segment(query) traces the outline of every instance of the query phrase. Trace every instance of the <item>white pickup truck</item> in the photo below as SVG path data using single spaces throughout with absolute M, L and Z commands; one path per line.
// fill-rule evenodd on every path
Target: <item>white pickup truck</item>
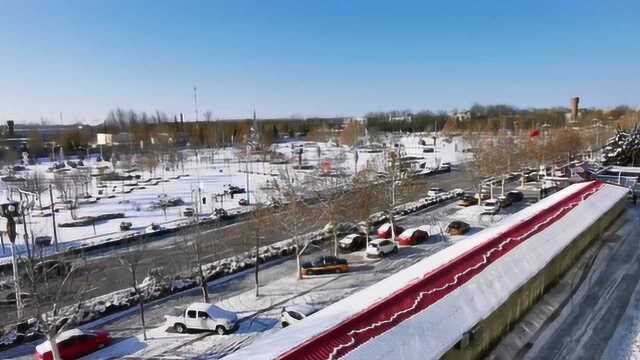
M 220 335 L 226 334 L 236 329 L 238 324 L 238 319 L 236 314 L 230 311 L 223 309 L 212 304 L 204 303 L 192 303 L 185 310 L 180 310 L 179 315 L 175 316 L 169 315 L 165 316 L 166 321 L 177 333 L 184 333 L 187 329 L 204 330 L 214 331 Z

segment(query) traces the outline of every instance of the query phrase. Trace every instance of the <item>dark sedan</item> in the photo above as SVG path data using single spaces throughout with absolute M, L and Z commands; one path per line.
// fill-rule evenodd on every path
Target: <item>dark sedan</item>
M 470 225 L 469 224 L 462 221 L 452 221 L 448 226 L 446 230 L 448 234 L 453 235 L 463 235 L 467 233 L 470 229 Z

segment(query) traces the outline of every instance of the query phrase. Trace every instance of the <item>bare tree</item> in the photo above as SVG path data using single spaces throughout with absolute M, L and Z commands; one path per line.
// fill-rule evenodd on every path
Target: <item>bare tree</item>
M 176 239 L 176 247 L 180 249 L 184 252 L 187 266 L 190 272 L 195 272 L 198 279 L 198 284 L 201 288 L 203 302 L 208 303 L 210 299 L 209 294 L 207 280 L 204 267 L 206 259 L 215 256 L 215 247 L 211 247 L 210 243 L 202 233 L 199 224 L 193 224 L 195 225 L 182 231 Z
M 388 152 L 388 160 L 385 181 L 388 187 L 387 194 L 386 192 L 387 198 L 383 201 L 382 206 L 383 211 L 387 214 L 391 228 L 391 232 L 392 240 L 395 241 L 396 236 L 394 223 L 393 210 L 400 201 L 400 190 L 404 187 L 410 187 L 411 182 L 405 170 L 401 165 L 399 154 L 395 151 Z
M 384 190 L 380 183 L 376 182 L 376 172 L 371 169 L 365 169 L 354 176 L 352 180 L 352 193 L 351 195 L 354 201 L 350 210 L 356 218 L 364 222 L 364 230 L 366 238 L 366 244 L 368 247 L 369 239 L 369 234 L 371 230 L 371 225 L 370 218 L 376 208 L 376 205 L 380 203 Z
M 147 340 L 145 317 L 144 316 L 144 297 L 137 280 L 138 275 L 140 274 L 141 268 L 145 263 L 147 259 L 144 247 L 144 243 L 136 247 L 128 242 L 127 241 L 127 246 L 124 252 L 118 255 L 118 260 L 121 266 L 129 272 L 131 276 L 130 281 L 130 285 L 136 296 L 138 301 L 140 313 L 140 317 L 143 333 L 144 340 Z
M 348 206 L 347 202 L 349 194 L 346 187 L 347 185 L 346 175 L 341 172 L 326 174 L 328 176 L 319 176 L 309 188 L 309 191 L 313 193 L 314 197 L 318 200 L 319 210 L 323 212 L 325 216 L 329 220 L 328 224 L 334 241 L 334 255 L 338 256 L 338 240 L 337 236 L 338 228 L 338 224 L 345 219 L 348 211 Z
M 24 185 L 21 190 L 23 190 L 31 192 L 37 195 L 38 204 L 41 210 L 42 208 L 41 194 L 48 190 L 48 186 L 44 178 L 40 173 L 36 171 L 26 176 L 25 179 Z
M 288 167 L 282 172 L 280 180 L 273 181 L 272 191 L 274 192 L 273 197 L 284 202 L 284 209 L 277 217 L 277 221 L 282 230 L 292 237 L 295 246 L 298 278 L 302 279 L 301 264 L 301 258 L 304 253 L 311 244 L 309 240 L 305 240 L 301 237 L 308 229 L 318 224 L 321 219 L 318 215 L 318 211 L 309 205 L 307 201 L 309 196 L 306 192 L 308 188 L 307 184 L 291 173 Z
M 265 231 L 269 229 L 273 224 L 274 221 L 273 210 L 264 206 L 261 202 L 256 202 L 245 227 L 243 227 L 246 247 L 248 254 L 253 255 L 255 262 L 254 272 L 255 284 L 255 294 L 257 298 L 260 294 L 259 290 L 260 286 L 259 278 L 260 264 L 262 260 L 260 257 L 260 248 Z
M 205 121 L 208 122 L 210 122 L 213 118 L 213 113 L 209 110 L 205 112 L 204 112 L 203 116 Z
M 88 299 L 91 289 L 89 278 L 93 270 L 86 263 L 83 259 L 77 260 L 72 263 L 59 259 L 55 261 L 42 262 L 32 259 L 28 259 L 22 264 L 25 272 L 26 284 L 31 294 L 29 310 L 31 315 L 37 319 L 38 331 L 42 333 L 50 343 L 53 359 L 62 360 L 57 345 L 57 338 L 60 333 L 77 325 L 83 320 L 84 312 L 84 302 Z

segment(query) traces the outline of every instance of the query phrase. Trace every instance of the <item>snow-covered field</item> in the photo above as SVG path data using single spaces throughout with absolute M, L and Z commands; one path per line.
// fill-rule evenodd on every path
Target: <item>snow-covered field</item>
M 237 204 L 239 199 L 246 198 L 246 194 L 238 194 L 234 196 L 214 197 L 227 191 L 229 185 L 246 187 L 247 178 L 246 169 L 249 168 L 249 184 L 250 202 L 270 200 L 269 184 L 279 179 L 284 170 L 298 177 L 310 176 L 314 171 L 294 171 L 289 168 L 297 163 L 296 149 L 303 149 L 303 165 L 311 165 L 320 168 L 330 165 L 331 169 L 339 169 L 347 174 L 353 174 L 356 167 L 355 152 L 346 147 L 335 146 L 329 143 L 291 142 L 274 145 L 274 150 L 290 161 L 289 165 L 252 161 L 247 164 L 241 159 L 241 150 L 228 148 L 214 151 L 200 150 L 197 157 L 194 152 L 185 150 L 183 168 L 168 170 L 162 165 L 152 172 L 141 170 L 130 174 L 142 176 L 135 186 L 124 186 L 137 181 L 120 181 L 102 182 L 102 188 L 94 176 L 88 187 L 88 194 L 92 196 L 76 210 L 76 217 L 93 216 L 110 213 L 125 213 L 125 218 L 97 222 L 95 226 L 57 227 L 58 241 L 62 249 L 98 243 L 140 232 L 153 223 L 169 227 L 179 226 L 187 220 L 181 213 L 187 207 L 195 207 L 194 202 L 199 198 L 206 198 L 206 203 L 200 207 L 202 214 L 211 214 L 215 208 L 239 211 L 248 209 Z M 462 153 L 463 144 L 461 138 L 439 139 L 434 153 L 420 153 L 424 146 L 418 145 L 421 139 L 432 140 L 424 135 L 390 136 L 388 142 L 401 144 L 402 154 L 424 156 L 424 161 L 430 166 L 436 166 L 440 162 L 461 162 L 467 154 Z M 30 211 L 25 221 L 30 239 L 40 236 L 53 236 L 52 219 L 46 211 Z M 383 169 L 385 164 L 384 153 L 369 153 L 358 150 L 357 170 L 368 167 Z M 36 165 L 28 166 L 26 171 L 16 172 L 16 176 L 37 172 L 48 181 L 53 181 L 53 173 L 47 171 L 52 164 L 44 161 Z M 165 213 L 157 204 L 160 197 L 181 198 L 185 205 L 167 208 Z M 61 204 L 57 204 L 56 224 L 72 221 L 72 213 Z M 23 238 L 24 228 L 18 223 L 17 251 L 20 256 L 27 253 Z M 7 262 L 12 254 L 5 238 L 5 247 L 0 249 L 0 262 Z M 111 166 L 111 162 L 98 162 L 94 158 L 84 162 L 94 173 L 97 166 Z M 119 231 L 120 221 L 132 222 L 133 230 L 126 232 Z M 42 195 L 42 206 L 48 206 L 50 197 L 45 191 Z M 60 202 L 60 194 L 54 186 L 53 196 L 56 202 Z M 0 182 L 0 190 L 6 191 L 10 185 Z M 5 228 L 5 220 L 0 217 L 0 230 Z M 47 253 L 53 250 L 49 247 L 37 251 Z M 152 181 L 144 181 L 150 178 L 161 178 L 160 182 Z M 128 194 L 122 190 L 135 189 Z M 101 196 L 100 200 L 94 202 L 96 196 Z M 104 194 L 98 195 L 100 189 Z

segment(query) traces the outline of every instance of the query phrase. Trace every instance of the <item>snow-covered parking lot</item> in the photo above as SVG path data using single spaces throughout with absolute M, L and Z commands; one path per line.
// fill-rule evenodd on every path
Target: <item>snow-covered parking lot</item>
M 146 317 L 151 329 L 147 332 L 149 340 L 143 341 L 136 310 L 132 309 L 86 325 L 85 328 L 104 328 L 111 332 L 118 342 L 89 357 L 95 359 L 131 357 L 142 358 L 218 358 L 250 343 L 257 337 L 266 336 L 280 329 L 278 322 L 281 306 L 291 304 L 312 304 L 323 307 L 378 281 L 460 240 L 465 236 L 444 236 L 436 233 L 440 227 L 444 229 L 451 220 L 463 220 L 471 225 L 472 234 L 503 219 L 505 215 L 521 208 L 524 204 L 517 204 L 497 215 L 481 215 L 480 206 L 463 208 L 452 202 L 447 204 L 398 218 L 398 224 L 404 227 L 426 226 L 432 230 L 433 236 L 427 241 L 412 247 L 401 248 L 398 254 L 379 259 L 364 259 L 362 250 L 345 255 L 353 268 L 349 273 L 338 275 L 320 275 L 297 280 L 295 275 L 296 261 L 290 258 L 278 260 L 263 267 L 260 273 L 261 282 L 260 296 L 256 299 L 253 287 L 253 274 L 251 269 L 209 283 L 209 289 L 215 302 L 224 308 L 236 311 L 242 320 L 240 327 L 235 333 L 222 336 L 205 333 L 178 334 L 167 330 L 163 318 L 172 308 L 200 300 L 199 289 L 193 289 L 147 305 Z M 15 358 L 31 358 L 35 344 L 24 344 L 0 355 Z M 317 250 L 308 257 L 329 253 L 333 244 L 325 243 L 326 248 Z

